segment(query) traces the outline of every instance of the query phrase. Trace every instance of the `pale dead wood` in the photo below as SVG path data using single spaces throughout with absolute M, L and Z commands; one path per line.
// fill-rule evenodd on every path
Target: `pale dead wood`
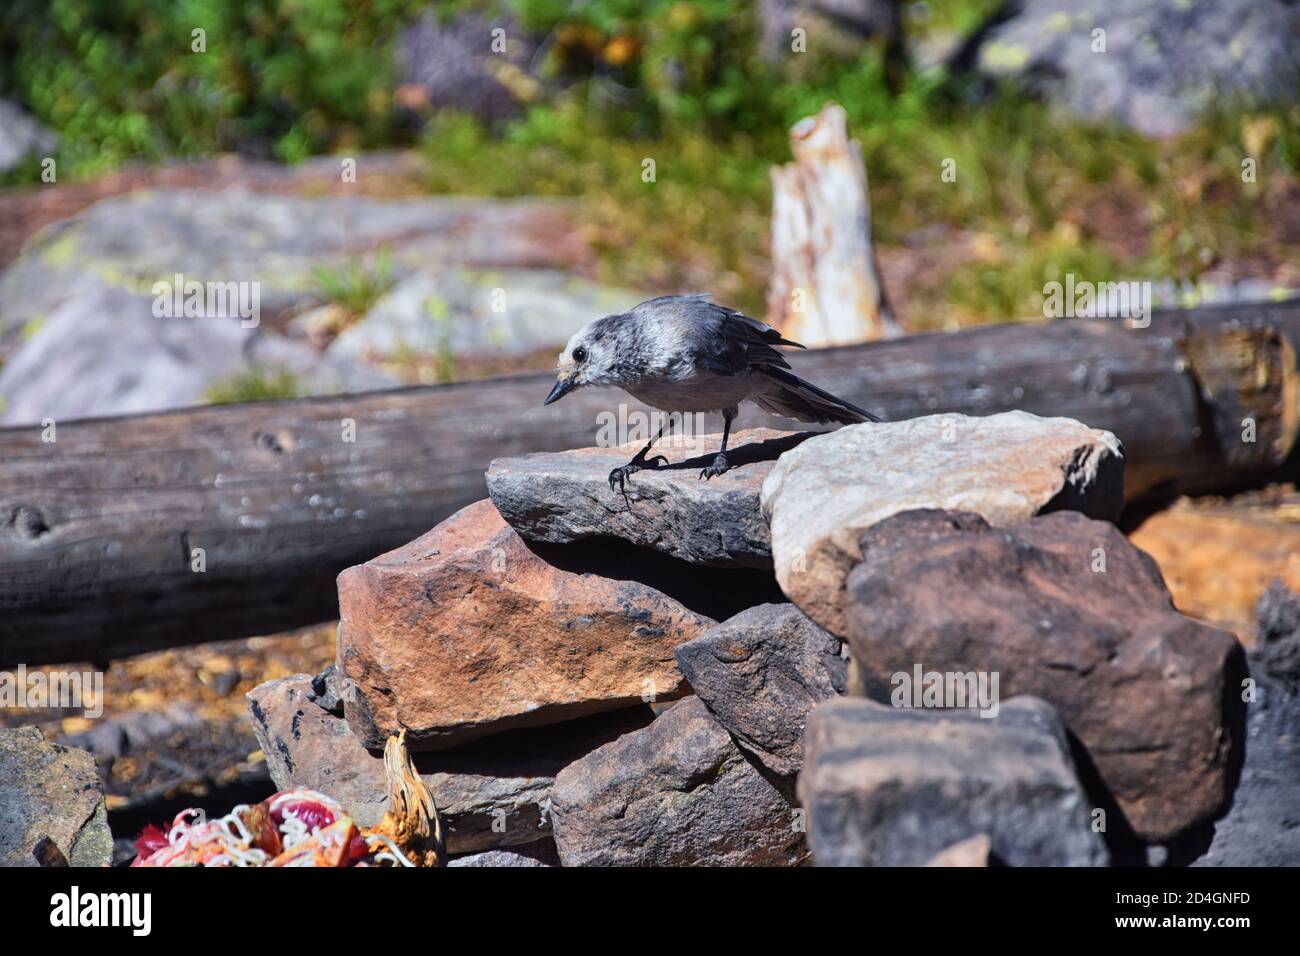
M 791 129 L 791 144 L 795 162 L 770 170 L 773 189 L 772 244 L 773 272 L 768 295 L 768 321 L 790 338 L 811 347 L 852 344 L 896 336 L 900 332 L 885 297 L 873 245 L 867 175 L 860 144 L 848 139 L 846 112 L 832 102 L 817 115 L 802 120 Z

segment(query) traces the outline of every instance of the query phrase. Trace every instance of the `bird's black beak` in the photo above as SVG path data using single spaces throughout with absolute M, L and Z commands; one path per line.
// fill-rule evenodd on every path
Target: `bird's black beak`
M 556 382 L 543 404 L 548 405 L 558 400 L 575 388 L 575 380 L 572 378 L 564 379 L 558 377 Z

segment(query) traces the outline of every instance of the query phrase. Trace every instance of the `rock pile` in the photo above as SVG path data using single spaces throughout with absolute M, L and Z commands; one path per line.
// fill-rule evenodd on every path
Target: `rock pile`
M 855 425 L 821 436 L 750 431 L 733 436 L 732 471 L 707 483 L 697 480 L 720 436 L 703 436 L 664 449 L 672 464 L 632 476 L 625 493 L 610 492 L 607 475 L 641 444 L 496 460 L 487 473 L 490 498 L 464 509 L 412 543 L 340 574 L 338 664 L 316 679 L 300 675 L 262 685 L 249 696 L 255 726 L 277 785 L 314 787 L 345 802 L 363 823 L 385 803 L 380 745 L 404 726 L 461 865 L 1102 865 L 1141 857 L 1148 845 L 1189 845 L 1228 808 L 1242 761 L 1244 654 L 1234 638 L 1175 612 L 1155 566 L 1110 523 L 1121 507 L 1122 452 L 1114 437 L 1073 422 L 1016 412 L 977 420 L 948 414 L 903 423 Z

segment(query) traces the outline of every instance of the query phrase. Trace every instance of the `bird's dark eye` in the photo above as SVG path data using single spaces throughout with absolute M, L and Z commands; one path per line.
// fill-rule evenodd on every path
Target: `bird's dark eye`
M 587 358 L 587 350 L 583 347 L 577 347 L 573 353 L 573 358 L 575 362 L 585 362 Z

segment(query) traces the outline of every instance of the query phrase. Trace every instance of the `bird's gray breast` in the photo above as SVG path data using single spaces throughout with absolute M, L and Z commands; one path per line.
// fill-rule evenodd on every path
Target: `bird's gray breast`
M 747 398 L 753 389 L 753 373 L 747 371 L 738 375 L 723 375 L 705 372 L 677 379 L 661 378 L 644 378 L 624 388 L 636 399 L 659 410 L 671 412 L 712 412 L 735 406 Z

